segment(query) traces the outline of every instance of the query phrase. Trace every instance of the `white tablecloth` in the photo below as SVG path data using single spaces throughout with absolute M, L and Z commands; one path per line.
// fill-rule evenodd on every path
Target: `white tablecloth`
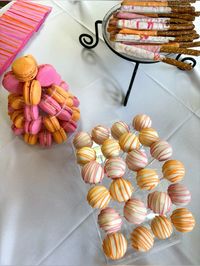
M 108 125 L 117 120 L 131 121 L 133 116 L 139 113 L 148 113 L 152 118 L 154 127 L 158 129 L 160 136 L 170 142 L 174 148 L 174 157 L 184 162 L 187 172 L 184 182 L 190 189 L 192 193 L 192 201 L 189 206 L 196 218 L 197 224 L 193 232 L 185 235 L 180 244 L 156 253 L 147 255 L 144 259 L 137 261 L 137 265 L 195 265 L 200 264 L 200 232 L 199 228 L 200 214 L 199 202 L 200 174 L 200 68 L 199 63 L 192 72 L 181 71 L 174 67 L 163 64 L 140 65 L 127 108 L 123 107 L 121 103 L 128 86 L 134 65 L 118 57 L 111 52 L 102 41 L 94 50 L 84 50 L 78 42 L 79 35 L 90 30 L 94 31 L 94 20 L 103 18 L 104 14 L 114 5 L 115 1 L 92 1 L 76 2 L 64 1 L 39 1 L 44 4 L 51 5 L 53 9 L 51 14 L 38 34 L 36 34 L 21 54 L 33 54 L 37 59 L 39 63 L 49 63 L 54 65 L 63 77 L 70 85 L 72 91 L 80 98 L 82 115 L 80 128 L 89 131 L 95 124 L 103 124 Z M 105 259 L 102 254 L 100 241 L 93 218 L 92 211 L 85 200 L 87 188 L 82 181 L 76 165 L 71 143 L 55 146 L 50 150 L 43 150 L 25 145 L 23 141 L 12 135 L 7 114 L 7 94 L 2 87 L 0 93 L 0 265 L 99 265 L 105 263 Z

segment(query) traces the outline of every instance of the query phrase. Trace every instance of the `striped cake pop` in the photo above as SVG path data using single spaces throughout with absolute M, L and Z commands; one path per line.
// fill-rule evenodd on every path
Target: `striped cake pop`
M 188 204 L 191 200 L 191 194 L 189 190 L 188 190 L 186 186 L 185 186 L 181 184 L 177 183 L 175 184 L 171 184 L 168 188 L 168 195 L 170 196 L 172 203 L 178 206 L 184 206 Z
M 126 162 L 125 164 L 124 160 L 119 157 L 115 158 L 111 158 L 106 161 L 105 166 L 105 172 L 108 177 L 111 178 L 115 179 L 116 178 L 120 178 L 125 174 L 126 168 Z
M 152 169 L 142 169 L 137 172 L 136 181 L 137 179 L 137 185 L 141 188 L 139 189 L 146 190 L 151 190 L 155 188 L 158 184 L 160 180 L 156 171 Z
M 122 223 L 122 219 L 119 214 L 115 209 L 108 207 L 104 208 L 106 209 L 101 210 L 100 214 L 98 216 L 98 221 L 99 227 L 103 230 L 108 234 L 109 234 L 117 232 L 121 230 Z
M 167 217 L 159 215 L 160 216 L 155 216 L 151 223 L 151 229 L 154 235 L 159 239 L 166 239 L 170 237 L 173 231 L 173 227 L 171 222 Z
M 176 160 L 167 160 L 163 165 L 162 169 L 163 177 L 169 181 L 173 183 L 174 183 L 178 182 L 182 180 L 185 174 L 185 168 L 183 164 L 180 161 Z
M 138 138 L 135 134 L 131 133 L 125 133 L 119 138 L 119 142 L 121 149 L 125 152 L 129 152 L 135 149 L 139 149 L 140 145 L 139 139 Z
M 77 163 L 81 165 L 87 164 L 87 163 L 91 161 L 95 161 L 96 159 L 96 154 L 95 150 L 89 147 L 84 147 L 82 148 L 78 150 L 77 150 L 76 154 L 77 158 Z
M 142 145 L 149 147 L 155 142 L 159 140 L 159 138 L 158 134 L 156 130 L 152 128 L 144 128 L 140 131 L 139 136 L 139 140 Z
M 112 199 L 117 201 L 120 202 L 125 202 L 129 199 L 130 199 L 133 192 L 133 187 L 130 181 L 127 180 L 122 178 L 117 179 L 113 180 L 110 186 L 110 189 L 109 189 Z
M 108 234 L 104 240 L 103 239 L 103 243 L 102 247 L 104 252 L 107 257 L 113 260 L 116 260 L 121 258 L 124 257 L 125 254 L 127 250 L 127 241 L 123 234 L 121 233 L 114 233 L 112 234 Z
M 91 161 L 83 166 L 82 171 L 81 170 L 82 177 L 85 183 L 94 184 L 100 183 L 102 180 L 104 176 L 104 170 L 101 165 L 97 162 L 95 161 Z
M 144 151 L 133 149 L 135 150 L 133 150 L 127 154 L 126 161 L 128 168 L 133 171 L 137 171 L 145 167 L 148 163 L 148 161 L 146 153 Z
M 195 225 L 195 220 L 192 214 L 188 209 L 184 208 L 180 208 L 175 210 L 174 210 L 171 216 L 171 220 L 177 231 L 182 232 L 188 232 L 192 231 Z
M 109 138 L 110 134 L 110 130 L 107 128 L 103 126 L 100 125 L 96 126 L 96 127 L 92 129 L 92 134 L 91 132 L 92 138 L 96 143 L 100 145 L 103 144 L 104 141 Z
M 150 154 L 151 152 L 152 157 L 160 161 L 164 161 L 169 159 L 172 155 L 172 148 L 168 142 L 166 141 L 160 140 L 156 142 L 151 145 L 150 150 Z
M 163 215 L 168 212 L 170 211 L 172 205 L 171 200 L 168 194 L 164 192 L 154 191 L 148 195 L 148 208 L 149 208 L 155 213 L 159 213 L 157 214 Z
M 146 252 L 152 248 L 154 243 L 154 239 L 153 235 L 149 229 L 143 226 L 140 226 L 133 230 L 133 232 L 131 234 L 131 243 L 133 248 L 138 251 L 142 252 Z
M 130 131 L 129 127 L 126 123 L 122 121 L 117 121 L 119 122 L 114 123 L 111 128 L 111 133 L 113 137 L 114 138 L 118 140 L 124 133 L 128 133 Z
M 138 131 L 140 131 L 144 128 L 148 128 L 151 127 L 152 123 L 151 118 L 148 116 L 144 114 L 138 114 L 140 115 L 136 115 L 133 120 L 132 124 L 134 129 Z
M 108 139 L 104 141 L 102 147 L 101 145 L 101 150 L 103 154 L 106 158 L 117 157 L 119 157 L 120 151 L 120 147 L 118 141 L 113 139 Z
M 129 199 L 125 204 L 124 209 L 124 216 L 128 222 L 135 224 L 141 224 L 145 219 L 147 214 L 147 210 L 143 202 L 140 200 L 136 198 L 131 198 L 133 199 Z
M 73 140 L 74 147 L 77 149 L 79 149 L 85 147 L 92 147 L 93 143 L 91 138 L 89 134 L 86 132 L 78 132 L 75 136 Z
M 106 207 L 109 203 L 111 198 L 110 194 L 107 188 L 103 186 L 97 185 L 99 186 L 95 186 L 89 189 L 87 196 L 87 200 L 90 206 L 94 208 L 98 208 L 102 209 Z

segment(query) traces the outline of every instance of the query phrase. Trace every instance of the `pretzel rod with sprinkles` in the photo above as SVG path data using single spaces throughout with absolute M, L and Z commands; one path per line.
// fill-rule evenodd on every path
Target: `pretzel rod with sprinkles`
M 121 8 L 122 11 L 138 13 L 172 13 L 172 12 L 177 13 L 187 13 L 192 14 L 195 12 L 195 8 L 191 6 L 173 7 L 167 7 L 149 6 L 136 6 L 122 5 Z
M 159 23 L 155 22 L 150 20 L 149 21 L 131 20 L 123 20 L 121 19 L 117 21 L 116 26 L 116 27 L 121 29 L 122 28 L 134 29 L 143 30 L 182 30 L 190 30 L 194 29 L 195 26 L 192 24 L 176 24 L 176 25 L 165 23 L 167 22 Z
M 169 1 L 171 2 L 165 1 L 153 1 L 151 2 L 147 1 L 149 2 L 141 1 L 124 1 L 123 0 L 122 5 L 131 6 L 149 6 L 153 7 L 153 6 L 157 7 L 155 6 L 162 7 L 167 7 L 167 6 L 171 7 L 175 6 L 179 6 L 181 4 L 177 1 Z M 190 3 L 188 2 L 183 2 L 181 3 L 185 6 L 190 6 Z
M 158 53 L 162 52 L 165 53 L 169 53 L 182 54 L 196 56 L 200 56 L 200 51 L 198 50 L 182 48 L 177 47 L 173 46 L 155 45 L 132 45 L 135 46 L 137 48 L 143 49 L 151 52 Z M 129 45 L 131 44 L 128 44 L 124 43 L 124 44 Z
M 149 16 L 134 18 L 130 18 L 129 15 L 127 17 L 123 17 L 121 18 L 115 17 L 109 21 L 109 25 L 117 25 L 117 22 L 120 20 L 133 20 L 137 22 L 137 21 L 150 22 L 162 23 L 175 24 L 192 24 L 192 21 L 189 21 L 181 19 L 176 18 L 158 17 L 147 17 Z M 131 14 L 133 13 L 129 13 L 127 14 Z
M 194 3 L 198 0 L 176 0 L 178 1 L 172 0 L 148 0 L 150 1 L 144 0 L 124 0 L 123 3 L 136 2 L 176 2 L 177 4 L 180 3 L 178 4 L 189 3 Z
M 159 53 L 156 53 L 152 52 L 133 46 L 126 45 L 121 43 L 115 43 L 115 49 L 117 52 L 125 54 L 130 56 L 134 56 L 140 58 L 147 59 L 155 61 L 160 61 L 164 62 L 168 64 L 174 65 L 182 69 L 187 70 L 191 70 L 192 68 L 192 66 L 191 65 L 174 59 L 168 58 L 167 58 L 163 55 Z

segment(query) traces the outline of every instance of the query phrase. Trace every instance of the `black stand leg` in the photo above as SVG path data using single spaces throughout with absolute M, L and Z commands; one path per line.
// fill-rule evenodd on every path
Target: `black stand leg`
M 129 97 L 132 89 L 133 83 L 135 79 L 138 69 L 140 63 L 138 62 L 136 62 L 133 72 L 129 86 L 124 100 L 124 106 L 126 106 L 128 102 Z

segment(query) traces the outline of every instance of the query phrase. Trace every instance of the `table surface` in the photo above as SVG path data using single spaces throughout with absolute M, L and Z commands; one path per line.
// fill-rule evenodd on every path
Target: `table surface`
M 168 140 L 174 148 L 174 157 L 184 162 L 187 172 L 184 182 L 192 192 L 192 201 L 188 207 L 195 215 L 197 224 L 193 232 L 185 235 L 182 239 L 181 243 L 157 253 L 149 254 L 144 258 L 137 261 L 137 265 L 195 265 L 200 264 L 200 247 L 199 243 L 200 235 L 199 225 L 200 217 L 199 199 L 200 179 L 200 140 L 199 136 L 200 128 L 200 68 L 199 63 L 192 72 L 185 72 L 164 64 L 140 65 L 127 108 L 122 107 L 121 102 L 127 89 L 134 65 L 118 57 L 107 48 L 102 40 L 94 50 L 84 50 L 77 40 L 80 34 L 94 31 L 94 20 L 103 18 L 106 12 L 118 2 L 112 1 L 66 1 L 40 1 L 40 3 L 50 5 L 53 9 L 45 24 L 41 29 L 32 39 L 21 54 L 33 54 L 37 59 L 39 63 L 49 63 L 54 65 L 62 76 L 70 85 L 71 91 L 81 99 L 81 111 L 82 115 L 80 128 L 87 131 L 97 124 L 111 125 L 111 123 L 118 120 L 131 121 L 133 116 L 139 113 L 149 114 L 152 118 L 154 128 L 158 129 L 161 138 Z M 72 146 L 69 142 L 63 145 L 54 146 L 51 150 L 43 150 L 25 145 L 22 140 L 12 135 L 7 114 L 7 94 L 2 87 L 0 93 L 0 228 L 0 265 L 100 265 L 106 262 L 101 250 L 101 243 L 94 223 L 93 212 L 85 200 L 87 189 L 81 179 L 79 171 L 76 166 Z

